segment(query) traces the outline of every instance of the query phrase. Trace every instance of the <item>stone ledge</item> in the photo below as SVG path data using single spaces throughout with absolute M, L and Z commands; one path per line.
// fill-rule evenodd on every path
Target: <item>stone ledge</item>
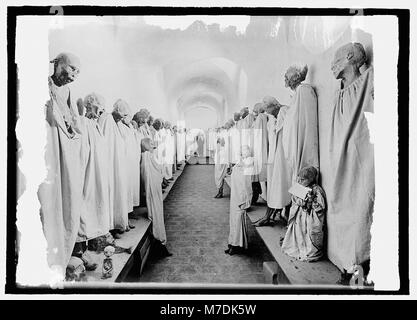
M 89 283 L 94 282 L 105 283 L 118 282 L 122 282 L 126 277 L 133 267 L 138 267 L 137 264 L 140 264 L 140 269 L 134 272 L 140 276 L 148 256 L 152 239 L 152 233 L 151 222 L 147 217 L 147 211 L 146 207 L 139 206 L 141 207 L 135 207 L 133 212 L 129 214 L 129 222 L 136 227 L 125 233 L 121 234 L 121 238 L 116 240 L 116 245 L 125 248 L 131 248 L 131 253 L 124 252 L 113 255 L 113 275 L 111 278 L 101 279 L 102 273 L 102 265 L 104 257 L 104 253 L 97 253 L 89 251 L 89 253 L 98 264 L 96 271 L 87 271 L 86 276 Z M 173 174 L 174 179 L 165 190 L 163 194 L 163 200 L 165 201 L 170 191 L 182 173 L 185 167 L 185 163 L 182 163 L 180 169 Z

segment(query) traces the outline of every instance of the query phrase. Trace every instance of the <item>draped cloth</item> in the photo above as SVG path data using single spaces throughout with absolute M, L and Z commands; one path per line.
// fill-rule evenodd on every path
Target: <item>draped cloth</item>
M 125 230 L 128 225 L 128 202 L 127 193 L 128 183 L 127 158 L 125 142 L 120 132 L 119 128 L 111 114 L 106 113 L 101 115 L 99 122 L 101 128 L 104 136 L 106 149 L 104 154 L 100 156 L 108 158 L 108 171 L 109 185 L 108 189 L 110 206 L 110 229 L 120 229 Z
M 166 129 L 162 129 L 164 130 L 164 142 L 165 146 L 164 163 L 164 178 L 169 179 L 173 177 L 173 172 L 174 154 L 175 150 L 173 133 L 170 130 Z
M 230 224 L 230 228 L 228 241 L 230 245 L 248 248 L 248 228 L 245 214 L 245 210 L 250 207 L 252 196 L 252 180 L 254 160 L 251 156 L 238 162 L 233 168 L 231 176 L 230 214 L 229 220 Z
M 328 233 L 328 258 L 339 267 L 347 270 L 355 264 L 359 264 L 369 259 L 370 255 L 370 242 L 371 236 L 370 231 L 374 201 L 375 186 L 374 165 L 374 151 L 370 139 L 369 131 L 364 112 L 373 112 L 373 69 L 369 67 L 360 77 L 347 87 L 336 92 L 330 134 L 330 162 L 332 170 L 332 181 L 327 191 L 329 208 L 327 217 Z
M 239 128 L 241 133 L 241 147 L 246 145 L 250 147 L 253 151 L 254 142 L 253 129 L 252 131 L 253 124 L 255 119 L 253 114 L 249 113 L 244 119 L 239 120 L 240 124 Z
M 283 145 L 283 126 L 288 108 L 287 106 L 282 106 L 279 113 L 274 127 L 272 128 L 271 137 L 276 139 L 274 141 L 269 142 L 275 145 L 273 147 L 274 153 L 270 152 L 271 163 L 270 170 L 270 179 L 268 180 L 267 197 L 267 204 L 269 208 L 280 209 L 291 203 L 291 197 L 288 191 L 291 185 L 291 176 L 287 161 L 284 156 Z
M 199 132 L 196 137 L 197 148 L 197 152 L 200 157 L 206 156 L 205 155 L 205 137 L 203 132 Z
M 141 141 L 144 137 L 144 135 L 133 127 L 134 126 L 130 126 L 133 132 L 133 143 L 135 144 L 136 148 L 134 149 L 135 153 L 135 169 L 134 200 L 134 205 L 139 207 L 140 203 L 140 197 L 141 193 L 140 186 L 141 188 L 140 172 L 141 150 Z
M 163 156 L 165 152 L 164 138 L 163 136 L 162 129 L 158 131 L 155 131 L 154 139 L 155 149 L 154 151 L 155 159 L 161 167 L 161 174 L 162 172 L 163 160 Z
M 297 88 L 292 100 L 288 111 L 285 118 L 283 129 L 283 138 L 282 136 L 284 154 L 288 162 L 289 168 L 291 175 L 292 183 L 296 182 L 297 175 L 301 168 L 308 166 L 313 166 L 319 170 L 318 128 L 318 121 L 317 96 L 312 86 L 302 83 Z
M 83 125 L 83 139 L 86 143 L 85 149 L 86 159 L 83 181 L 83 207 L 81 211 L 81 218 L 77 241 L 83 241 L 95 238 L 106 234 L 110 228 L 110 220 L 109 180 L 108 158 L 104 156 L 106 152 L 105 138 L 97 121 L 82 117 L 81 122 Z
M 178 151 L 178 133 L 173 131 L 172 130 L 173 144 L 173 173 L 175 173 L 177 169 L 178 159 L 177 155 Z
M 82 172 L 82 162 L 83 156 L 82 152 L 80 130 L 76 128 L 78 115 L 71 101 L 69 87 L 57 87 L 49 77 L 50 98 L 46 107 L 46 122 L 47 142 L 45 152 L 45 163 L 47 170 L 46 180 L 39 186 L 38 195 L 41 207 L 40 212 L 43 229 L 47 244 L 47 258 L 49 266 L 64 274 L 75 244 L 80 224 L 80 214 L 82 206 L 82 191 L 83 187 Z
M 140 159 L 138 147 L 134 131 L 135 129 L 129 125 L 126 124 L 119 120 L 118 126 L 122 136 L 125 141 L 126 163 L 126 167 L 128 178 L 128 190 L 127 194 L 128 198 L 128 212 L 132 212 L 134 207 L 139 205 L 140 191 Z
M 268 149 L 267 170 L 267 180 L 268 184 L 272 181 L 272 177 L 274 158 L 275 154 L 277 133 L 276 132 L 277 119 L 273 115 L 267 114 L 268 119 L 267 123 L 267 127 Z
M 140 132 L 142 137 L 151 138 L 149 139 L 153 140 L 153 137 L 151 133 L 150 129 L 147 123 L 143 124 L 138 127 L 138 132 Z
M 177 136 L 177 161 L 180 162 L 185 160 L 185 134 L 183 131 L 181 132 L 178 131 Z
M 292 195 L 292 205 L 290 211 L 287 230 L 282 245 L 282 249 L 286 254 L 299 260 L 311 262 L 319 260 L 323 255 L 324 224 L 326 204 L 325 203 L 325 193 L 319 185 L 312 186 L 311 197 L 306 203 L 306 205 L 302 205 L 301 199 Z
M 164 221 L 163 200 L 161 185 L 162 179 L 160 164 L 156 160 L 153 153 L 146 151 L 142 153 L 141 162 L 141 178 L 145 189 L 146 201 L 148 212 L 148 217 L 152 222 L 152 231 L 154 238 L 160 241 L 165 245 L 167 241 Z
M 149 126 L 148 124 L 145 125 L 148 127 L 150 135 L 150 138 L 153 140 L 155 140 L 156 130 L 153 126 Z
M 263 182 L 267 180 L 267 171 L 268 149 L 268 137 L 267 124 L 268 118 L 265 113 L 260 113 L 255 120 L 252 127 L 253 133 L 253 145 L 255 173 L 257 175 L 260 182 Z
M 235 125 L 229 130 L 230 136 L 230 154 L 231 160 L 230 158 L 231 163 L 238 163 L 240 159 L 240 155 L 241 151 L 240 149 L 241 143 L 240 131 L 237 127 L 237 125 Z
M 216 143 L 217 137 L 216 133 L 213 129 L 209 129 L 208 137 L 209 143 L 208 142 L 209 155 L 214 158 L 214 156 L 216 151 L 216 147 L 217 141 Z
M 188 130 L 186 134 L 186 154 L 189 156 L 193 156 L 195 152 L 196 152 L 198 147 L 196 139 L 197 129 L 190 129 L 192 130 Z
M 228 149 L 229 145 L 227 140 L 227 130 L 221 130 L 218 134 L 217 138 L 217 142 L 215 158 L 215 182 L 217 189 L 223 186 L 225 176 L 226 176 L 229 163 L 228 162 Z

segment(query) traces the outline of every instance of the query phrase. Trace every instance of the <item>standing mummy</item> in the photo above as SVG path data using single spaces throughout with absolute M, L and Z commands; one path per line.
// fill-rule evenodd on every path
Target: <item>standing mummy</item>
M 45 164 L 48 169 L 46 181 L 39 186 L 38 195 L 41 207 L 40 212 L 43 229 L 47 242 L 47 257 L 49 266 L 62 275 L 64 275 L 74 247 L 80 223 L 80 214 L 82 202 L 82 189 L 83 185 L 82 174 L 81 132 L 79 128 L 79 115 L 71 101 L 70 91 L 68 84 L 76 79 L 80 69 L 80 62 L 77 57 L 69 53 L 62 53 L 50 62 L 54 63 L 54 74 L 48 78 L 50 98 L 46 106 L 46 120 L 47 142 L 45 153 Z
M 361 74 L 359 68 L 366 62 L 366 55 L 363 46 L 359 43 L 348 43 L 336 51 L 331 67 L 333 73 L 336 79 L 341 80 L 340 85 L 335 95 L 334 105 L 331 119 L 330 144 L 329 148 L 333 180 L 328 189 L 328 256 L 339 268 L 351 271 L 353 266 L 367 262 L 370 257 L 371 226 L 375 192 L 374 159 L 374 150 L 370 138 L 365 112 L 373 112 L 373 67 L 369 68 Z
M 126 163 L 128 178 L 128 213 L 132 212 L 135 206 L 139 206 L 140 199 L 140 152 L 136 141 L 135 130 L 132 125 L 131 122 L 132 117 L 129 105 L 123 100 L 119 98 L 114 105 L 113 113 L 123 115 L 120 121 L 117 122 L 121 135 L 125 142 Z M 134 226 L 129 224 L 127 231 Z
M 254 181 L 259 181 L 261 186 L 262 194 L 260 195 L 265 201 L 267 198 L 267 189 L 266 185 L 267 175 L 268 138 L 267 127 L 268 116 L 265 113 L 265 107 L 264 103 L 256 103 L 253 110 L 255 117 L 252 128 L 253 132 L 253 144 L 254 160 L 255 170 Z
M 273 175 L 272 180 L 275 175 L 279 182 L 279 191 L 268 200 L 268 207 L 279 210 L 283 218 L 283 207 L 289 208 L 291 200 L 288 190 L 291 185 L 297 181 L 297 174 L 302 167 L 312 166 L 318 169 L 319 165 L 318 134 L 317 97 L 312 86 L 303 82 L 307 75 L 308 69 L 307 65 L 302 66 L 294 65 L 288 68 L 285 74 L 285 86 L 291 88 L 293 95 L 289 107 L 281 108 L 278 118 L 277 125 L 277 138 L 276 157 L 275 161 L 279 162 L 273 169 L 281 168 L 279 173 Z M 267 211 L 267 215 L 263 220 L 259 221 L 257 225 L 264 225 L 269 223 L 268 213 L 275 214 L 275 212 Z
M 83 105 L 86 109 L 86 113 L 82 120 L 85 142 L 86 140 L 86 161 L 84 179 L 83 195 L 84 205 L 81 214 L 81 222 L 78 237 L 82 240 L 89 240 L 106 234 L 110 229 L 110 224 L 113 224 L 113 218 L 110 214 L 109 205 L 109 197 L 108 158 L 103 156 L 106 152 L 106 142 L 101 128 L 98 122 L 100 116 L 104 110 L 104 103 L 103 98 L 94 93 L 87 95 L 84 99 Z
M 163 177 L 162 176 L 162 171 L 161 164 L 156 161 L 155 153 L 153 151 L 155 147 L 152 140 L 149 138 L 144 138 L 141 142 L 141 149 L 142 153 L 141 160 L 141 177 L 144 188 L 146 199 L 146 204 L 148 212 L 148 217 L 152 222 L 152 233 L 160 250 L 160 254 L 163 256 L 169 256 L 173 254 L 168 252 L 166 245 L 167 241 L 164 219 L 163 200 L 161 185 Z
M 303 82 L 307 75 L 308 69 L 307 65 L 301 66 L 296 65 L 289 67 L 285 75 L 285 86 L 290 88 L 293 92 L 293 96 L 283 125 L 283 150 L 288 163 L 291 177 L 291 183 L 296 183 L 298 173 L 303 167 L 312 166 L 318 169 L 319 165 L 318 132 L 318 107 L 316 94 L 312 86 Z
M 128 227 L 128 196 L 127 198 L 128 177 L 126 165 L 127 159 L 125 141 L 121 134 L 117 124 L 125 115 L 122 110 L 116 110 L 111 113 L 103 113 L 99 119 L 99 123 L 101 127 L 104 136 L 106 148 L 106 153 L 103 155 L 108 157 L 108 160 L 109 189 L 108 187 L 110 206 L 109 205 L 111 221 L 110 228 L 113 232 L 111 233 L 117 238 L 119 233 L 123 233 Z

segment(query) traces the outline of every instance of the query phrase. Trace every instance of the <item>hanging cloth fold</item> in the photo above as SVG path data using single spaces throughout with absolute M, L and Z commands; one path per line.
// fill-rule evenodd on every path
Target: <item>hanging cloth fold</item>
M 374 201 L 375 189 L 374 162 L 374 151 L 370 138 L 365 112 L 373 112 L 373 69 L 369 68 L 355 81 L 349 87 L 336 91 L 330 134 L 330 162 L 332 171 L 331 180 L 327 193 L 329 210 L 327 215 L 328 235 L 328 258 L 339 267 L 348 270 L 355 264 L 359 264 L 369 259 L 370 255 L 370 242 L 371 236 L 370 231 Z

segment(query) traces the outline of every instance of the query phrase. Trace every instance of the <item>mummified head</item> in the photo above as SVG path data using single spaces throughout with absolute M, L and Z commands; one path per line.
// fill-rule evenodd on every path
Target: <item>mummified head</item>
M 112 114 L 116 122 L 122 120 L 125 124 L 129 124 L 130 122 L 130 115 L 131 113 L 130 108 L 126 101 L 122 100 L 123 99 L 118 99 L 115 103 L 113 107 L 113 111 Z
M 285 86 L 290 88 L 291 90 L 295 90 L 301 82 L 305 80 L 308 72 L 308 67 L 306 64 L 302 65 L 300 64 L 296 64 L 298 65 L 293 65 L 288 68 L 285 74 L 284 78 L 285 82 Z
M 99 118 L 102 113 L 103 113 L 105 109 L 104 104 L 104 98 L 101 96 L 95 93 L 89 93 L 84 99 L 83 104 L 86 110 L 86 114 L 85 115 L 86 117 L 91 119 L 95 119 Z
M 274 117 L 278 117 L 277 116 L 281 107 L 281 105 L 276 98 L 269 96 L 267 96 L 263 98 L 263 102 L 265 106 L 266 113 L 269 114 L 273 115 Z
M 153 126 L 154 120 L 153 116 L 149 115 L 148 118 L 147 123 L 149 126 Z
M 316 168 L 312 166 L 306 166 L 308 167 L 304 167 L 299 171 L 298 175 L 297 182 L 306 187 L 310 185 L 315 182 L 317 178 L 318 172 Z
M 264 103 L 256 103 L 253 108 L 253 113 L 254 111 L 255 115 L 258 115 L 260 113 L 264 113 L 265 111 L 265 107 Z
M 171 129 L 172 127 L 171 123 L 169 121 L 165 121 L 164 126 L 165 129 Z
M 140 126 L 146 123 L 147 119 L 148 118 L 150 114 L 149 113 L 146 109 L 141 109 L 133 116 L 133 120 Z
M 56 56 L 57 57 L 49 62 L 54 64 L 54 72 L 53 76 L 55 84 L 60 86 L 65 85 L 74 81 L 75 81 L 80 71 L 80 66 L 81 66 L 79 58 L 73 54 L 69 53 L 61 53 Z
M 331 69 L 335 78 L 339 79 L 343 78 L 343 74 L 350 68 L 355 69 L 357 72 L 361 66 L 365 63 L 367 59 L 365 50 L 361 43 L 348 43 L 336 50 L 334 58 L 331 64 Z
M 240 112 L 241 118 L 242 119 L 246 118 L 246 117 L 249 113 L 249 108 L 247 107 L 243 107 L 245 108 L 242 108 Z
M 155 130 L 159 131 L 163 126 L 163 120 L 158 118 L 159 119 L 155 119 L 153 122 L 153 124 L 152 124 L 155 129 Z
M 233 114 L 233 118 L 235 122 L 239 121 L 241 118 L 240 112 L 236 112 Z
M 141 152 L 152 151 L 155 147 L 153 143 L 153 140 L 149 138 L 143 138 L 141 141 Z

